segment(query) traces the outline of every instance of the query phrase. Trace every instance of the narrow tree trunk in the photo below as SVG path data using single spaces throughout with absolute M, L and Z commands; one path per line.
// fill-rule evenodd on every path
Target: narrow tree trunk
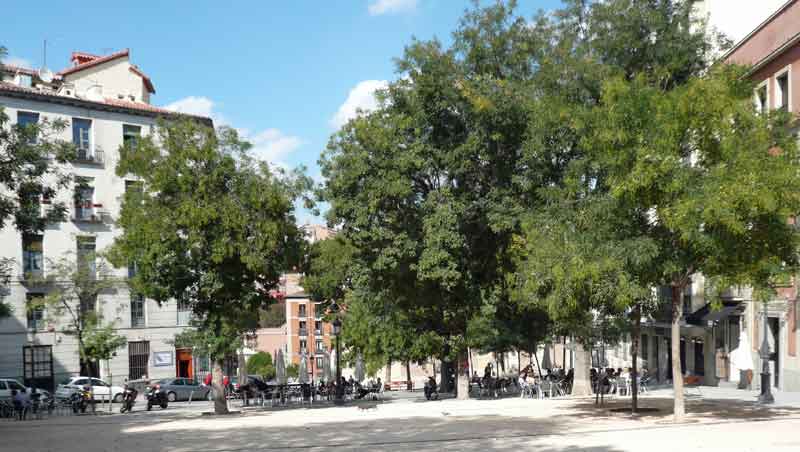
M 534 357 L 539 376 L 542 376 L 542 373 L 540 365 L 538 358 L 537 349 L 538 349 L 538 345 L 535 345 L 534 348 Z
M 459 352 L 457 356 L 455 373 L 456 377 L 456 384 L 457 400 L 464 400 L 469 399 L 469 376 L 464 373 L 465 365 L 467 362 L 466 352 Z
M 577 396 L 587 396 L 592 394 L 590 373 L 591 361 L 591 351 L 586 349 L 582 343 L 579 341 L 575 343 L 575 363 L 573 381 L 572 395 Z
M 631 381 L 631 395 L 632 405 L 631 410 L 634 415 L 638 409 L 638 361 L 641 330 L 641 306 L 638 302 L 634 307 L 633 314 L 633 325 L 631 351 L 632 361 L 632 371 L 630 375 Z
M 410 361 L 406 361 L 405 363 L 406 371 L 406 382 L 408 392 L 413 390 L 413 386 L 411 378 L 410 365 Z M 435 373 L 435 363 L 434 365 L 434 375 Z
M 562 336 L 562 369 L 566 372 L 567 367 L 566 364 L 566 336 Z
M 388 358 L 385 374 L 384 383 L 386 384 L 390 384 L 391 382 L 391 374 L 392 360 Z
M 222 358 L 214 359 L 212 374 L 212 386 L 214 398 L 214 412 L 217 414 L 225 414 L 229 413 L 225 396 L 225 391 L 223 385 L 223 366 L 224 362 Z
M 682 422 L 685 418 L 685 405 L 683 383 L 683 376 L 681 370 L 680 339 L 680 321 L 682 314 L 682 296 L 684 288 L 683 284 L 677 284 L 672 286 L 672 309 L 671 338 L 672 362 L 672 368 L 674 399 L 674 422 Z

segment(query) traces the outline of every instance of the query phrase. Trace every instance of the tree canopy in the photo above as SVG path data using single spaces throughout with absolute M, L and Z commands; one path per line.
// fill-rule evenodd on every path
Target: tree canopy
M 221 360 L 242 345 L 242 333 L 256 328 L 260 311 L 274 301 L 269 292 L 277 286 L 281 273 L 290 268 L 302 241 L 302 235 L 295 223 L 293 201 L 300 191 L 308 186 L 305 178 L 281 177 L 264 163 L 253 160 L 247 153 L 250 145 L 240 140 L 235 131 L 223 128 L 218 131 L 188 120 L 160 124 L 152 136 L 143 137 L 135 147 L 122 146 L 116 171 L 119 176 L 132 175 L 142 182 L 141 190 L 131 190 L 125 197 L 118 222 L 123 231 L 111 247 L 110 256 L 117 266 L 136 265 L 137 273 L 130 281 L 132 290 L 160 303 L 173 301 L 191 309 L 209 355 L 215 363 L 215 384 L 221 383 Z M 219 390 L 216 410 L 226 410 Z

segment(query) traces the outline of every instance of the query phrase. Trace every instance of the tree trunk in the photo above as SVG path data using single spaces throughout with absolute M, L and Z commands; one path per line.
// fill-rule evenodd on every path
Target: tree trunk
M 632 414 L 636 414 L 638 407 L 638 361 L 641 330 L 641 306 L 638 302 L 634 307 L 633 314 L 633 325 L 631 349 L 632 363 L 632 371 L 630 375 L 631 381 L 631 398 L 632 404 L 631 408 Z
M 456 393 L 458 400 L 465 400 L 469 399 L 469 375 L 466 374 L 464 370 L 467 362 L 466 352 L 459 352 L 457 357 L 455 373 L 456 377 Z
M 392 360 L 388 359 L 385 373 L 384 382 L 386 384 L 390 384 L 391 382 L 391 374 Z
M 577 396 L 587 396 L 592 394 L 590 372 L 591 358 L 590 351 L 588 351 L 580 341 L 575 343 L 575 363 L 573 381 L 572 395 Z
M 413 384 L 411 378 L 410 365 L 410 361 L 406 361 L 405 363 L 406 371 L 406 382 L 408 392 L 413 390 Z M 434 365 L 434 374 L 435 372 L 435 363 Z
M 213 360 L 212 381 L 212 387 L 214 398 L 214 410 L 215 414 L 225 414 L 229 413 L 225 396 L 225 391 L 223 385 L 223 370 L 224 360 L 220 358 Z
M 682 314 L 682 296 L 684 289 L 684 284 L 676 284 L 672 286 L 672 309 L 671 338 L 672 362 L 672 368 L 674 399 L 674 422 L 682 422 L 685 418 L 685 405 L 683 383 L 683 376 L 681 370 L 680 337 L 680 321 Z
M 566 336 L 562 336 L 562 369 L 566 372 L 567 367 L 566 364 Z
M 535 345 L 534 348 L 534 357 L 539 376 L 543 376 L 541 370 L 540 363 L 539 363 L 537 351 L 538 351 L 538 345 Z

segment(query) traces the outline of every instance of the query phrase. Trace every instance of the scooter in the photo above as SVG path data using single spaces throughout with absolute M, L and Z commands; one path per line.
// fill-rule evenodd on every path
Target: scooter
M 70 396 L 73 413 L 77 414 L 78 412 L 85 413 L 87 408 L 90 403 L 93 403 L 91 390 L 89 386 L 84 386 L 83 388 L 76 391 Z
M 138 392 L 134 388 L 130 387 L 126 384 L 124 388 L 122 403 L 122 405 L 120 409 L 120 413 L 131 412 L 137 396 Z
M 167 394 L 161 390 L 160 385 L 155 384 L 150 386 L 149 386 L 146 394 L 147 402 L 147 411 L 150 411 L 154 405 L 159 405 L 162 409 L 166 409 L 168 405 L 168 401 Z
M 424 393 L 427 400 L 439 400 L 439 394 L 437 388 L 437 383 L 433 377 L 429 377 L 425 384 L 424 389 Z

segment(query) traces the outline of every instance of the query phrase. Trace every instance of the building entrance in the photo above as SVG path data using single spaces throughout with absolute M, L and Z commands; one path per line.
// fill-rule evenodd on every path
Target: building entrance
M 194 378 L 193 359 L 191 349 L 176 349 L 176 377 L 181 378 Z

